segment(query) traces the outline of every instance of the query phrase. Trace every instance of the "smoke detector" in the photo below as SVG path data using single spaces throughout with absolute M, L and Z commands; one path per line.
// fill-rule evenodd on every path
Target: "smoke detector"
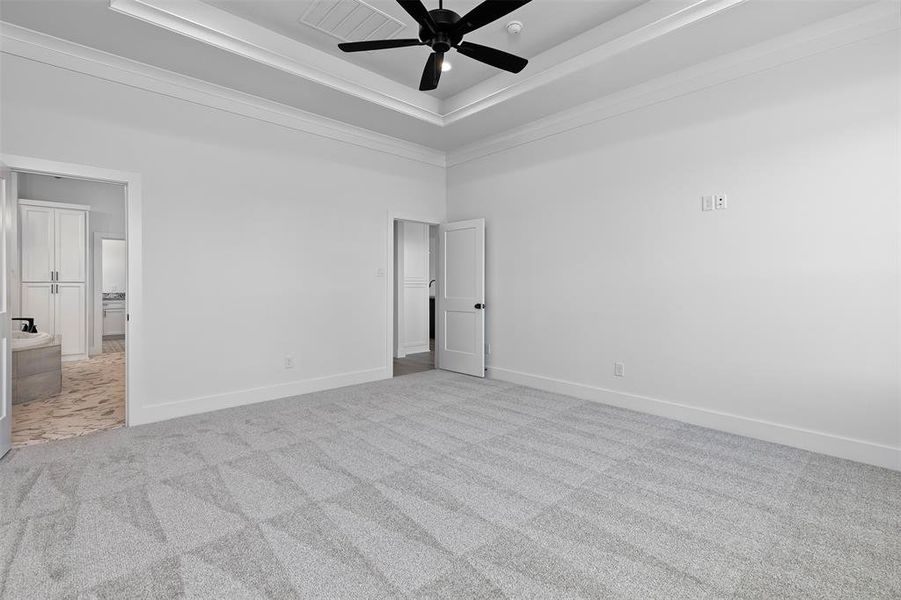
M 505 28 L 508 34 L 515 35 L 519 34 L 523 28 L 523 23 L 515 20 L 508 23 Z

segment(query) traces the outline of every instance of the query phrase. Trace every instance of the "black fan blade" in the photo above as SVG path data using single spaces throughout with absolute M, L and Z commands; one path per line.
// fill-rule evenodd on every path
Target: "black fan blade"
M 503 17 L 530 2 L 532 0 L 485 0 L 465 15 L 456 23 L 454 31 L 456 34 L 463 35 Z
M 433 34 L 437 32 L 437 27 L 428 11 L 423 4 L 421 0 L 397 0 L 398 4 L 420 25 L 424 27 Z
M 338 46 L 343 52 L 356 52 L 397 48 L 422 45 L 422 42 L 418 39 L 395 39 L 393 40 L 378 40 L 357 42 L 339 43 Z
M 429 57 L 423 71 L 422 77 L 419 89 L 422 91 L 427 91 L 436 89 L 438 85 L 442 71 L 442 67 L 444 60 L 444 53 L 433 52 Z
M 518 74 L 528 64 L 528 60 L 490 47 L 464 41 L 456 47 L 457 51 L 462 54 L 471 58 L 503 70 Z

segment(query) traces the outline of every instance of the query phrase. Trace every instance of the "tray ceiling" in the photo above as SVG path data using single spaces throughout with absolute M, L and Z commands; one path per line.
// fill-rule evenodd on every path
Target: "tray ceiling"
M 756 61 L 794 45 L 816 51 L 811 39 L 830 39 L 843 44 L 840 32 L 898 27 L 898 2 L 887 0 L 535 0 L 513 15 L 526 26 L 520 37 L 511 41 L 504 29 L 506 18 L 471 39 L 521 54 L 531 61 L 520 75 L 498 72 L 455 54 L 453 71 L 444 74 L 437 96 L 416 89 L 426 50 L 416 47 L 378 53 L 342 54 L 335 48 L 340 36 L 367 36 L 365 28 L 319 27 L 313 11 L 327 9 L 329 0 L 2 0 L 3 53 L 69 66 L 84 46 L 96 51 L 78 70 L 110 72 L 97 66 L 113 62 L 126 81 L 144 77 L 140 86 L 169 95 L 168 72 L 187 78 L 177 92 L 203 101 L 235 91 L 244 95 L 232 105 L 240 112 L 261 102 L 267 115 L 281 123 L 286 117 L 314 125 L 316 131 L 344 130 L 347 126 L 361 128 L 358 137 L 383 134 L 377 145 L 399 140 L 426 150 L 464 152 L 471 146 L 511 136 L 527 128 L 538 130 L 594 105 L 615 112 L 639 97 L 649 102 L 681 81 L 703 85 L 698 73 L 710 74 L 731 61 Z M 411 36 L 409 17 L 391 0 L 364 0 L 376 15 L 384 14 L 383 30 L 367 34 L 382 37 L 395 23 L 395 37 Z M 465 13 L 478 0 L 447 0 L 448 6 Z M 729 66 L 714 80 L 731 77 Z M 343 17 L 358 19 L 345 5 Z M 51 60 L 46 52 L 49 47 L 58 48 Z
M 421 72 L 429 52 L 427 48 L 406 48 L 349 55 L 338 51 L 337 42 L 369 39 L 418 38 L 418 28 L 406 12 L 393 0 L 221 0 L 203 0 L 208 4 L 297 41 L 382 75 L 414 90 L 418 89 Z M 646 0 L 536 0 L 502 19 L 468 35 L 467 41 L 495 47 L 528 58 L 536 56 L 566 41 L 603 24 L 646 2 Z M 447 59 L 454 65 L 452 71 L 443 74 L 440 87 L 429 94 L 441 99 L 447 99 L 499 73 L 499 71 L 453 52 Z M 444 7 L 463 15 L 478 4 L 479 0 L 447 0 Z M 506 24 L 513 20 L 521 21 L 524 27 L 521 33 L 512 36 L 505 29 Z M 427 0 L 423 3 L 430 9 L 438 7 L 438 0 Z

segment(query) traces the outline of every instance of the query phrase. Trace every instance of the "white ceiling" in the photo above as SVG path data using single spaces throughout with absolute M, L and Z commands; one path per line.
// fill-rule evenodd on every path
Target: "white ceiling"
M 427 50 L 416 47 L 373 53 L 343 54 L 336 49 L 337 39 L 297 22 L 313 0 L 0 0 L 0 19 L 8 23 L 279 103 L 287 109 L 304 111 L 439 150 L 454 150 L 591 102 L 614 101 L 624 93 L 690 67 L 754 47 L 765 48 L 779 37 L 878 2 L 874 0 L 536 0 L 512 15 L 526 24 L 520 38 L 512 41 L 503 29 L 506 18 L 466 39 L 520 54 L 531 61 L 520 75 L 498 72 L 461 56 L 453 56 L 454 70 L 445 74 L 437 94 L 431 95 L 416 90 Z M 375 7 L 406 23 L 410 19 L 392 0 L 371 0 Z M 463 13 L 476 4 L 477 0 L 448 0 L 448 6 Z
M 468 35 L 465 40 L 501 49 L 528 59 L 606 22 L 645 2 L 647 0 L 536 0 L 504 18 Z M 203 0 L 210 4 L 302 43 L 366 68 L 414 89 L 418 89 L 421 73 L 430 50 L 424 46 L 363 53 L 345 54 L 336 47 L 339 40 L 302 22 L 301 18 L 312 6 L 320 3 L 313 0 Z M 498 73 L 496 69 L 452 52 L 448 59 L 453 63 L 453 70 L 443 74 L 439 88 L 430 94 L 438 98 L 446 99 Z M 402 22 L 405 27 L 390 38 L 418 38 L 418 27 L 409 15 L 393 0 L 364 0 L 367 4 Z M 478 4 L 479 0 L 447 0 L 444 7 L 463 15 Z M 513 19 L 523 23 L 524 29 L 519 35 L 509 35 L 504 26 Z M 425 0 L 427 9 L 437 8 L 438 0 Z M 335 0 L 348 4 L 358 0 Z M 381 35 L 373 39 L 384 39 Z

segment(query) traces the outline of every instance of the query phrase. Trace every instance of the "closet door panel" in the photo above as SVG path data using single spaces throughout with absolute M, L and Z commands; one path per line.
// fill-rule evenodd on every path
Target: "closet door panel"
M 45 332 L 55 335 L 55 296 L 52 292 L 52 283 L 23 283 L 21 298 L 21 316 L 34 318 L 36 327 L 39 332 Z M 23 322 L 13 322 L 14 327 L 21 328 Z
M 56 231 L 56 269 L 58 273 L 58 282 L 86 282 L 86 252 L 87 232 L 86 213 L 80 210 L 56 209 L 55 227 Z
M 21 254 L 21 281 L 26 282 L 51 282 L 51 274 L 55 267 L 55 258 L 54 211 L 49 208 L 26 205 L 20 205 L 20 229 L 19 236 L 22 241 Z
M 55 321 L 57 326 L 56 334 L 62 336 L 62 348 L 61 352 L 63 357 L 69 357 L 87 354 L 86 315 L 86 292 L 84 284 L 60 283 L 57 288 Z

